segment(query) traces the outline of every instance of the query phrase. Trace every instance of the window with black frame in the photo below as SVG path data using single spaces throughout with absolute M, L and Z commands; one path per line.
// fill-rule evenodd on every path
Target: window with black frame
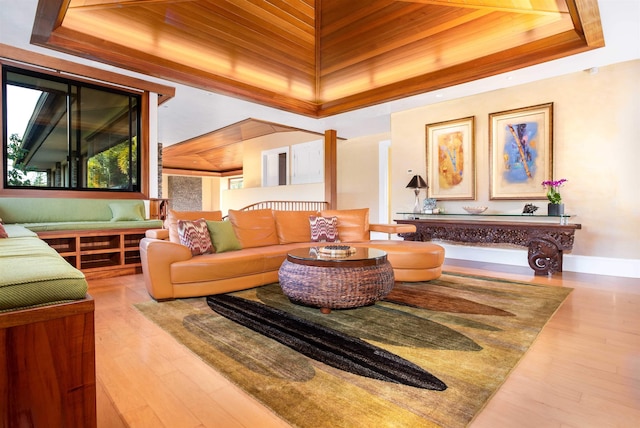
M 139 191 L 140 173 L 138 162 L 140 158 L 140 148 L 138 142 L 140 131 L 140 95 L 6 66 L 2 70 L 3 96 L 3 130 L 4 188 L 70 189 L 76 190 Z

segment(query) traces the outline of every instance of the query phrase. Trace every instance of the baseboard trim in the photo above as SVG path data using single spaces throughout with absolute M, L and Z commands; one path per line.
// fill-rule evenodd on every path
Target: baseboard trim
M 611 258 L 565 254 L 563 262 L 563 271 L 634 278 L 640 278 L 640 260 L 634 259 Z M 528 267 L 527 254 L 527 248 L 511 248 L 459 245 L 437 242 L 445 248 L 445 253 L 447 258 L 520 266 Z

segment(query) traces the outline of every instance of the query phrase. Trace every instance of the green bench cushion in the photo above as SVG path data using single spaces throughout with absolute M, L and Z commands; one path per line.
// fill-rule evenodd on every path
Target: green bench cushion
M 8 232 L 10 237 L 5 239 L 0 239 L 0 297 L 0 312 L 72 301 L 85 298 L 87 291 L 87 283 L 83 273 L 71 266 L 50 247 L 44 241 L 32 236 L 15 237 L 16 233 L 20 233 L 17 228 L 9 228 Z
M 93 230 L 118 229 L 141 228 L 162 228 L 162 220 L 143 220 L 139 221 L 89 221 L 67 222 L 24 223 L 19 224 L 35 232 L 53 231 L 68 230 Z
M 16 223 L 20 224 L 31 223 L 76 222 L 94 221 L 107 222 L 115 218 L 112 206 L 117 207 L 116 218 L 124 211 L 134 211 L 143 216 L 145 212 L 144 202 L 140 200 L 84 199 L 68 198 L 28 198 L 7 197 L 0 199 L 0 216 L 5 224 L 10 223 Z

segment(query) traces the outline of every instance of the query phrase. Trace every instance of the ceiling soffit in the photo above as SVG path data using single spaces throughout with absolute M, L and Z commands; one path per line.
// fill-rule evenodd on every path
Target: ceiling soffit
M 164 148 L 162 152 L 163 162 L 163 170 L 177 170 L 183 173 L 188 171 L 199 172 L 215 172 L 223 175 L 240 173 L 243 168 L 243 142 L 249 140 L 271 134 L 300 131 L 312 134 L 312 132 L 275 123 L 250 118 L 225 127 Z
M 314 117 L 322 117 L 458 84 L 592 49 L 604 45 L 596 0 L 362 0 L 356 1 L 328 0 L 234 0 L 40 0 L 32 37 L 33 43 L 138 72 Z

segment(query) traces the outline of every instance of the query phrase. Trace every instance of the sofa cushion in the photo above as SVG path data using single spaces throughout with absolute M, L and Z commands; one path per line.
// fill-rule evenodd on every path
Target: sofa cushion
M 279 243 L 283 244 L 305 242 L 310 242 L 311 236 L 309 222 L 309 217 L 312 215 L 318 215 L 317 211 L 281 211 L 277 210 L 273 211 Z
M 330 217 L 334 216 L 338 217 L 338 235 L 341 242 L 361 242 L 370 240 L 369 229 L 369 211 L 368 207 L 363 209 L 339 210 L 323 210 L 320 214 L 324 217 Z
M 257 210 L 242 211 L 236 210 L 229 210 L 228 215 L 234 229 L 235 233 L 241 244 L 242 248 L 249 248 L 266 246 L 279 244 L 275 221 L 272 209 L 259 209 Z
M 337 242 L 339 237 L 337 227 L 338 218 L 334 216 L 330 217 L 310 216 L 309 219 L 309 223 L 312 242 Z
M 203 255 L 186 260 L 172 263 L 170 267 L 171 282 L 175 284 L 183 284 L 221 280 L 264 273 L 265 271 L 265 255 L 261 248 L 251 248 L 238 251 Z M 284 259 L 283 255 L 280 260 L 280 265 Z
M 235 234 L 232 224 L 228 221 L 207 221 L 207 227 L 216 253 L 223 253 L 223 252 L 240 250 L 242 248 L 240 243 Z
M 112 213 L 112 217 L 111 221 L 140 221 L 144 220 L 144 215 L 143 206 L 139 204 L 135 204 L 119 202 L 113 202 L 108 204 Z
M 222 221 L 222 215 L 221 211 L 181 211 L 169 210 L 167 218 L 167 228 L 169 231 L 169 239 L 171 242 L 180 243 L 180 239 L 178 234 L 177 225 L 177 220 L 196 220 L 201 218 L 212 221 Z
M 206 221 L 202 218 L 197 220 L 178 220 L 177 224 L 178 228 L 178 232 L 181 244 L 187 246 L 191 251 L 192 255 L 198 255 L 212 253 L 213 251 L 212 245 Z

